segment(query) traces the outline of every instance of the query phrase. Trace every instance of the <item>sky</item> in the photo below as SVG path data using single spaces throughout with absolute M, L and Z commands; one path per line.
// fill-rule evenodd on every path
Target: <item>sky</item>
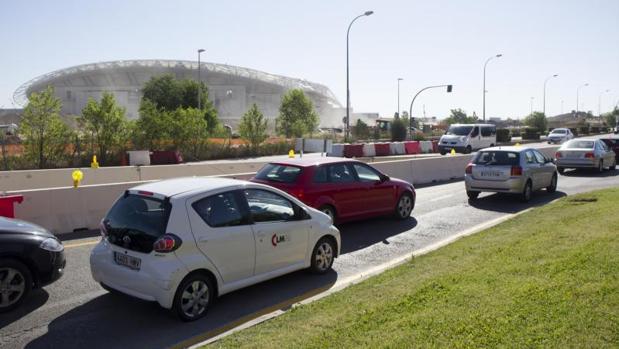
M 197 49 L 203 48 L 202 61 L 241 66 L 281 75 L 305 79 L 328 86 L 344 106 L 346 99 L 346 29 L 352 19 L 368 10 L 374 11 L 373 15 L 360 18 L 353 24 L 350 34 L 350 80 L 351 104 L 355 112 L 377 112 L 386 117 L 392 116 L 398 108 L 397 78 L 400 78 L 400 110 L 408 110 L 413 96 L 423 87 L 453 83 L 453 94 L 442 89 L 425 90 L 415 101 L 412 115 L 446 117 L 451 109 L 461 108 L 469 114 L 482 115 L 483 68 L 485 60 L 499 53 L 504 55 L 487 63 L 486 117 L 519 118 L 542 108 L 544 79 L 555 74 L 560 75 L 547 81 L 546 114 L 553 115 L 576 109 L 577 87 L 586 83 L 590 85 L 580 89 L 580 110 L 590 110 L 597 114 L 600 99 L 602 112 L 610 111 L 619 100 L 619 0 L 467 0 L 297 1 L 123 0 L 55 1 L 1 0 L 0 8 L 0 108 L 11 108 L 13 92 L 30 79 L 55 70 L 93 62 L 129 59 L 166 59 L 197 60 Z

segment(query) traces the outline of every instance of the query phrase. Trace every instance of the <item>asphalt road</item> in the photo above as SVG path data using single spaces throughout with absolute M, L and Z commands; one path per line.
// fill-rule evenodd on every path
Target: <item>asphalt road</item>
M 560 177 L 557 193 L 536 192 L 530 203 L 524 204 L 509 195 L 484 194 L 473 204 L 468 202 L 462 181 L 417 188 L 417 204 L 410 219 L 403 221 L 397 221 L 386 218 L 347 224 L 340 227 L 342 234 L 342 256 L 335 261 L 334 272 L 321 276 L 298 272 L 256 285 L 224 296 L 215 303 L 206 318 L 192 323 L 183 323 L 156 304 L 108 293 L 92 280 L 89 269 L 89 253 L 96 238 L 66 240 L 67 270 L 62 279 L 42 290 L 34 292 L 20 309 L 9 314 L 0 315 L 0 348 L 108 348 L 112 347 L 141 348 L 167 348 L 196 336 L 213 336 L 230 327 L 277 309 L 284 309 L 294 302 L 311 296 L 327 289 L 337 281 L 441 240 L 464 230 L 491 220 L 535 206 L 539 206 L 566 195 L 603 188 L 619 186 L 619 171 L 597 174 L 587 171 L 569 172 Z

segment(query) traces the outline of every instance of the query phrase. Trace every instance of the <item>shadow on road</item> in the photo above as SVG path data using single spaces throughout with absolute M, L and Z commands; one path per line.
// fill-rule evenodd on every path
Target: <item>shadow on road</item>
M 48 327 L 48 332 L 29 343 L 26 348 L 167 348 L 190 338 L 197 336 L 204 340 L 242 323 L 279 309 L 288 309 L 291 304 L 310 297 L 331 287 L 337 281 L 337 274 L 334 270 L 324 275 L 314 275 L 302 270 L 222 296 L 213 304 L 205 318 L 192 323 L 183 323 L 170 312 L 160 307 L 157 303 L 142 301 L 123 295 L 107 293 L 75 308 L 52 321 Z
M 417 226 L 417 220 L 412 217 L 401 221 L 386 217 L 375 219 L 348 223 L 340 226 L 342 244 L 341 253 L 344 254 L 359 250 L 374 244 L 381 242 L 388 244 L 387 238 L 406 232 Z
M 566 170 L 562 175 L 568 177 L 594 178 L 613 177 L 619 175 L 619 170 L 612 170 L 614 171 L 606 170 L 601 173 L 596 170 L 592 169 L 574 169 L 570 170 Z
M 32 312 L 39 308 L 45 304 L 49 298 L 48 292 L 43 289 L 35 289 L 37 290 L 32 290 L 28 297 L 24 301 L 18 308 L 10 312 L 0 314 L 0 329 L 26 316 Z
M 567 194 L 563 192 L 557 191 L 551 194 L 547 193 L 544 189 L 533 193 L 531 200 L 527 203 L 521 202 L 519 196 L 510 194 L 498 193 L 487 195 L 481 194 L 477 200 L 469 200 L 469 205 L 476 208 L 484 210 L 506 213 L 515 213 L 533 207 L 542 206 L 554 200 L 567 196 Z

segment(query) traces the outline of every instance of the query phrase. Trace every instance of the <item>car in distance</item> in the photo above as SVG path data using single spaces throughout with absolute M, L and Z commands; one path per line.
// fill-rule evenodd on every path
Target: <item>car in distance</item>
M 217 296 L 294 271 L 307 268 L 316 273 L 327 273 L 340 250 L 340 233 L 332 224 L 329 217 L 281 191 L 268 186 L 234 179 L 195 177 L 167 180 L 141 185 L 128 190 L 117 200 L 101 223 L 102 240 L 95 246 L 90 255 L 92 277 L 107 290 L 116 291 L 145 300 L 158 302 L 162 307 L 170 309 L 185 321 L 193 321 L 206 315 L 209 306 Z
M 330 216 L 334 222 L 338 224 L 343 222 L 393 214 L 399 219 L 405 219 L 409 217 L 414 207 L 416 195 L 413 185 L 405 181 L 387 176 L 371 166 L 360 161 L 350 159 L 333 157 L 292 159 L 269 163 L 262 167 L 250 181 L 270 185 L 287 192 L 306 204 L 319 210 Z
M 559 144 L 572 139 L 575 137 L 569 128 L 556 128 L 549 132 L 549 133 L 547 137 L 548 144 L 559 143 Z
M 592 139 L 580 138 L 571 140 L 563 144 L 555 153 L 556 163 L 559 173 L 564 173 L 565 168 L 586 168 L 595 169 L 599 172 L 603 172 L 607 166 L 610 170 L 615 170 L 616 166 L 616 154 L 602 141 L 598 139 Z
M 66 263 L 63 244 L 52 234 L 45 229 L 37 225 L 20 220 L 10 218 L 0 217 L 0 313 L 9 311 L 19 306 L 28 295 L 33 288 L 39 288 L 47 285 L 59 279 L 63 274 Z
M 497 192 L 518 194 L 523 202 L 528 202 L 531 198 L 533 191 L 544 188 L 550 193 L 556 192 L 558 175 L 557 174 L 556 167 L 552 160 L 535 149 L 516 146 L 507 146 L 505 147 L 493 147 L 480 150 L 466 167 L 465 172 L 465 184 L 467 195 L 471 200 L 475 200 L 481 192 Z
M 440 139 L 438 145 L 439 151 L 442 156 L 453 149 L 457 152 L 468 154 L 475 150 L 493 146 L 497 143 L 496 134 L 496 125 L 492 124 L 454 124 L 449 127 L 444 135 Z
M 619 161 L 619 137 L 617 136 L 611 136 L 613 137 L 605 138 L 601 138 L 601 141 L 605 143 L 608 148 L 614 151 L 615 155 L 615 158 L 616 162 Z

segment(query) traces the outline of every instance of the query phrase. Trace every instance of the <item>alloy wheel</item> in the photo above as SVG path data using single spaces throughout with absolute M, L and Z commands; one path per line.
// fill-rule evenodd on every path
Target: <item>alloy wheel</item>
M 210 297 L 209 288 L 206 282 L 202 280 L 195 280 L 186 286 L 182 293 L 181 300 L 181 308 L 186 317 L 193 318 L 200 316 L 205 311 L 208 306 Z
M 26 289 L 26 279 L 19 270 L 9 267 L 2 267 L 0 270 L 0 308 L 5 308 L 10 306 L 19 301 L 22 297 Z
M 328 269 L 332 264 L 334 256 L 333 255 L 333 249 L 330 243 L 326 241 L 321 242 L 316 251 L 315 260 L 315 264 L 317 269 L 322 272 Z
M 405 218 L 409 216 L 412 210 L 412 200 L 410 196 L 408 195 L 402 195 L 398 203 L 398 213 L 400 216 L 400 218 Z

